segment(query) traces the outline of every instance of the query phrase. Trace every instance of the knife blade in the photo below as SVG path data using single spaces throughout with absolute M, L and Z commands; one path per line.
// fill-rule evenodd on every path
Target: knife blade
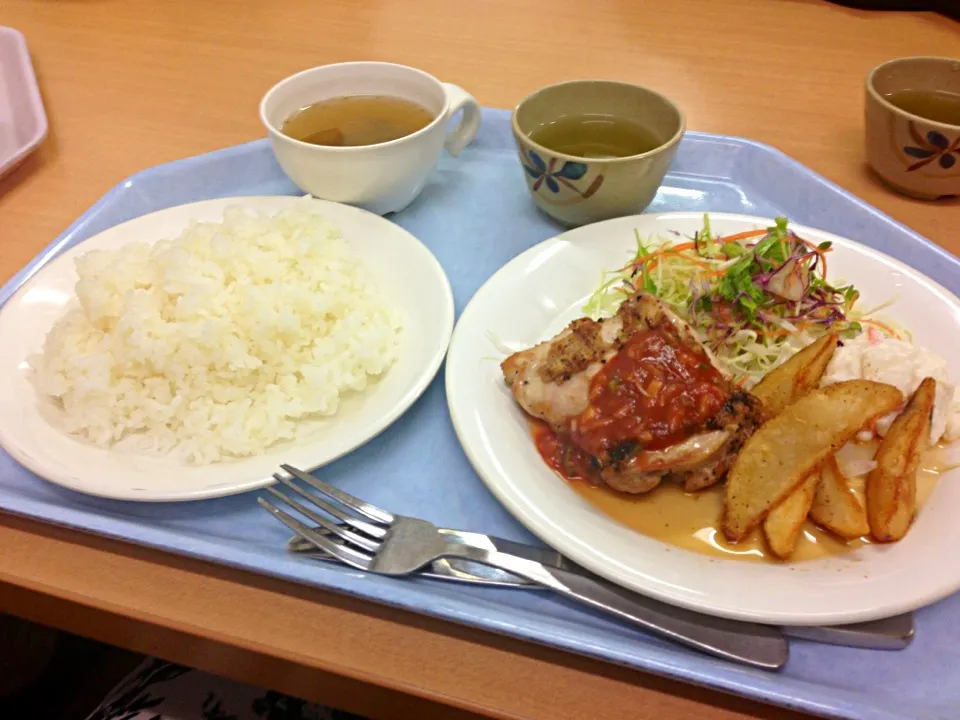
M 911 612 L 869 622 L 832 626 L 781 626 L 780 630 L 790 638 L 863 649 L 888 650 L 901 650 L 911 645 L 915 632 L 914 620 Z M 512 555 L 537 562 L 547 567 L 588 576 L 593 574 L 548 547 L 538 547 L 490 535 L 449 529 L 440 530 L 453 541 Z M 503 588 L 544 589 L 538 585 L 499 569 L 461 559 L 442 559 L 434 562 L 429 569 L 419 574 L 431 579 Z M 288 550 L 316 559 L 338 562 L 307 541 L 295 536 L 288 543 Z M 321 527 L 315 530 L 328 534 Z
M 787 635 L 794 638 L 835 645 L 866 649 L 887 650 L 902 650 L 910 645 L 915 635 L 915 625 L 912 612 L 877 620 L 847 625 L 819 626 L 785 626 L 780 629 Z
M 563 597 L 617 618 L 646 632 L 724 659 L 767 670 L 781 670 L 789 657 L 789 644 L 786 636 L 773 626 L 730 620 L 676 607 L 625 589 L 593 574 L 546 567 L 537 562 L 501 552 L 453 542 L 447 542 L 426 551 L 437 557 L 464 559 L 494 566 L 535 582 Z M 398 567 L 410 567 L 400 553 Z

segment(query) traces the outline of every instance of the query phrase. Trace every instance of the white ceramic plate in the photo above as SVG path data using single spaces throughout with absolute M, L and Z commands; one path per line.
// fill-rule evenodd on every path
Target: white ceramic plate
M 498 365 L 507 348 L 519 349 L 549 338 L 582 313 L 582 305 L 596 287 L 602 271 L 622 266 L 635 250 L 634 229 L 643 237 L 674 230 L 688 236 L 701 226 L 702 216 L 693 212 L 627 217 L 576 229 L 529 249 L 504 266 L 474 295 L 457 325 L 447 359 L 446 384 L 450 411 L 458 436 L 473 466 L 499 500 L 530 530 L 569 558 L 620 585 L 673 604 L 719 616 L 770 623 L 803 625 L 865 621 L 907 611 L 933 602 L 960 589 L 960 568 L 955 557 L 960 541 L 960 524 L 955 520 L 960 503 L 960 470 L 945 473 L 904 541 L 887 546 L 872 546 L 831 559 L 780 565 L 746 563 L 707 556 L 673 547 L 628 529 L 596 509 L 547 468 L 534 447 L 524 415 L 505 387 Z M 859 244 L 822 232 L 797 226 L 796 231 L 814 242 L 833 241 L 835 250 L 829 256 L 830 278 L 852 280 L 861 292 L 864 307 L 896 297 L 896 302 L 886 313 L 912 331 L 915 342 L 948 359 L 953 380 L 960 380 L 960 300 L 910 267 Z M 769 219 L 711 213 L 712 229 L 723 234 L 772 225 Z
M 330 462 L 369 440 L 396 420 L 424 391 L 437 372 L 445 354 L 453 327 L 454 305 L 448 278 L 432 253 L 410 233 L 374 214 L 344 205 L 313 199 L 318 211 L 337 226 L 391 300 L 406 317 L 397 361 L 380 381 L 361 394 L 345 396 L 337 415 L 315 423 L 306 441 L 278 445 L 259 457 L 204 466 L 185 466 L 170 458 L 151 457 L 122 450 L 106 450 L 65 434 L 47 419 L 53 403 L 41 402 L 28 376 L 27 356 L 39 351 L 50 328 L 74 296 L 75 258 L 93 249 L 112 249 L 133 241 L 150 242 L 178 235 L 191 220 L 220 221 L 226 207 L 236 205 L 274 213 L 301 199 L 277 196 L 229 198 L 189 204 L 152 213 L 111 228 L 59 256 L 29 279 L 0 312 L 0 444 L 19 462 L 46 479 L 81 492 L 119 499 L 149 501 L 193 500 L 232 494 L 266 486 L 281 462 L 311 469 Z

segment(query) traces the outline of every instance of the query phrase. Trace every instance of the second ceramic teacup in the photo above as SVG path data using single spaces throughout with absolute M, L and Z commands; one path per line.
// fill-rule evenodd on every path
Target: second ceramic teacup
M 286 78 L 265 94 L 260 106 L 261 119 L 267 130 L 276 157 L 282 169 L 303 190 L 318 198 L 350 204 L 381 214 L 400 211 L 413 201 L 423 188 L 444 148 L 455 157 L 474 139 L 481 122 L 480 109 L 475 99 L 458 86 L 441 82 L 425 72 L 405 66 L 380 62 L 349 62 L 312 68 Z M 350 96 L 391 96 L 417 103 L 434 115 L 433 121 L 421 130 L 395 140 L 372 145 L 346 147 L 315 145 L 289 137 L 281 131 L 284 122 L 297 111 L 319 101 Z M 460 110 L 464 113 L 458 125 L 448 132 L 448 121 Z
M 512 128 L 524 174 L 535 203 L 540 209 L 564 225 L 573 226 L 641 212 L 651 203 L 671 163 L 685 129 L 684 115 L 675 104 L 659 93 L 644 87 L 616 81 L 585 80 L 567 82 L 543 88 L 524 99 L 513 111 Z M 587 157 L 567 154 L 538 143 L 535 139 L 545 126 L 582 116 L 619 118 L 639 126 L 654 139 L 654 147 L 648 151 L 622 157 Z
M 865 110 L 866 148 L 869 164 L 883 181 L 894 190 L 910 196 L 926 199 L 960 195 L 960 122 L 943 122 L 905 109 L 897 104 L 898 96 L 923 94 L 938 95 L 950 98 L 960 98 L 960 59 L 933 57 L 909 57 L 889 61 L 874 68 L 867 77 Z

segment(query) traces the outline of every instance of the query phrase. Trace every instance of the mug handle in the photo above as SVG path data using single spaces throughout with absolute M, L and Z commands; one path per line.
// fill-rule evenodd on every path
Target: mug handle
M 447 137 L 444 144 L 445 148 L 452 156 L 457 157 L 463 150 L 475 137 L 481 125 L 481 114 L 480 107 L 474 97 L 456 85 L 442 82 L 448 101 L 447 121 L 462 109 L 463 113 L 460 121 Z

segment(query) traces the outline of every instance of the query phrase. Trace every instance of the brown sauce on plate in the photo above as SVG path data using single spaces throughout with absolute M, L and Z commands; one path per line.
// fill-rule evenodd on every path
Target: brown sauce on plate
M 756 530 L 740 543 L 728 543 L 720 529 L 724 490 L 722 483 L 695 493 L 688 493 L 675 483 L 665 482 L 650 493 L 634 495 L 617 492 L 598 482 L 591 467 L 589 457 L 566 444 L 543 424 L 538 422 L 533 424 L 534 440 L 546 464 L 567 480 L 578 494 L 611 518 L 635 531 L 677 547 L 707 555 L 744 561 L 780 563 L 767 550 L 760 530 Z M 870 543 L 869 537 L 845 541 L 822 529 L 808 520 L 790 562 L 811 560 L 840 555 Z M 942 448 L 935 447 L 925 453 L 917 479 L 917 503 L 920 508 L 931 495 L 939 475 L 950 468 Z M 850 479 L 853 492 L 863 501 L 865 477 Z M 876 448 L 876 441 L 858 446 L 865 458 L 872 458 Z

